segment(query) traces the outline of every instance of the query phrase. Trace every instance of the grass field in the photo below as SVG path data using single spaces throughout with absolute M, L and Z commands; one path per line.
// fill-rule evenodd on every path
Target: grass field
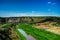
M 13 30 L 15 30 L 13 31 L 14 32 L 14 36 L 17 33 L 18 36 L 17 39 L 14 39 L 14 40 L 26 40 L 26 38 L 24 37 L 24 35 L 22 34 L 17 29 L 19 29 L 19 28 L 25 31 L 28 35 L 30 35 L 35 38 L 36 40 L 60 40 L 60 35 L 57 34 L 54 34 L 54 33 L 45 30 L 40 28 L 40 29 L 33 27 L 32 25 L 34 25 L 29 23 L 19 23 L 17 24 L 18 25 L 18 27 L 16 26 L 16 24 L 15 25 L 13 25 L 13 27 L 11 27 L 11 23 L 8 23 L 1 26 L 1 28 L 7 28 L 7 29 L 10 28 L 10 27 L 12 28 Z M 13 35 L 9 37 L 12 37 Z M 14 32 L 14 31 L 16 31 Z M 17 32 L 15 33 L 15 32 Z M 0 29 L 1 30 L 1 29 Z M 10 33 L 11 34 L 11 33 Z M 16 38 L 16 37 L 15 38 Z M 12 40 L 13 40 L 13 39 Z
M 18 40 L 25 40 L 27 39 L 23 36 L 25 35 L 23 35 L 19 32 L 17 27 L 15 26 L 14 25 L 14 29 L 19 36 Z
M 43 29 L 39 29 L 32 27 L 32 24 L 24 23 L 20 23 L 19 26 L 19 28 L 23 29 L 26 33 L 36 38 L 36 40 L 60 40 L 60 35 L 55 34 L 44 30 Z

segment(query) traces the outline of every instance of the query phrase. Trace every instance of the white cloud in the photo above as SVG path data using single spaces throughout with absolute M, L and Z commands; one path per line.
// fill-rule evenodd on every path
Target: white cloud
M 53 2 L 48 2 L 48 4 L 55 5 L 57 3 Z
M 51 2 L 48 2 L 48 4 L 51 4 Z

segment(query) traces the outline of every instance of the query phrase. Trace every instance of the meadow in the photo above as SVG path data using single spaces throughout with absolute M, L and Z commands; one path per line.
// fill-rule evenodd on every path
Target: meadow
M 24 23 L 20 23 L 18 24 L 20 29 L 22 29 L 28 34 L 34 37 L 35 38 L 37 39 L 35 40 L 59 40 L 60 39 L 60 35 L 55 34 L 44 30 L 45 29 L 39 29 L 32 27 L 33 24 Z

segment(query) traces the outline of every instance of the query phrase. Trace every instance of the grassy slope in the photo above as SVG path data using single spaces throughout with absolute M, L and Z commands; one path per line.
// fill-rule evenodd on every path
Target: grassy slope
M 19 36 L 18 40 L 26 40 L 26 38 L 16 29 L 19 29 L 15 26 L 14 25 L 14 29 Z
M 10 35 L 9 28 L 11 27 L 8 27 L 12 24 L 9 23 L 7 23 L 0 26 L 0 33 L 1 31 L 0 36 L 2 36 L 2 39 L 0 37 L 1 40 L 4 39 L 5 37 L 5 40 L 12 40 L 10 36 L 8 35 Z
M 20 34 L 20 32 L 17 29 L 15 25 L 13 29 L 16 31 L 17 34 L 20 36 L 17 39 L 11 38 L 13 35 L 11 35 L 11 33 L 10 34 L 7 34 L 8 36 L 13 40 L 26 40 L 26 38 L 22 34 Z M 4 31 L 6 27 L 6 30 L 9 30 L 10 27 L 11 26 L 11 23 L 7 23 L 0 26 L 0 32 L 1 30 Z M 11 35 L 10 37 L 9 35 Z M 7 39 L 9 39 L 6 37 Z M 11 28 L 12 28 L 12 27 Z M 3 29 L 4 29 L 4 30 Z M 9 32 L 10 32 L 10 31 Z M 14 31 L 13 31 L 14 32 Z M 8 33 L 8 32 L 7 33 Z M 3 36 L 3 35 L 2 35 Z
M 21 28 L 28 34 L 29 34 L 33 36 L 38 40 L 60 40 L 60 35 L 54 34 L 50 32 L 46 31 L 42 29 L 38 29 L 31 26 L 33 25 L 30 24 L 20 23 L 19 26 Z

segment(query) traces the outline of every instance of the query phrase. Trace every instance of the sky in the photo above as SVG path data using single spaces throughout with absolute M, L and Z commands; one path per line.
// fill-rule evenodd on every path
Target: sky
M 0 0 L 0 17 L 12 17 L 17 16 L 15 17 L 20 16 L 60 16 L 60 0 Z

